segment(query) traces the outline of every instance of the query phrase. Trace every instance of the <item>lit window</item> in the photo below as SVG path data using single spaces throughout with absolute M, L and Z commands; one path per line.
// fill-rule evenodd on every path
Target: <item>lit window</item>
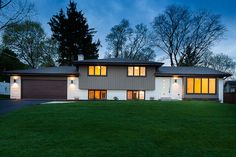
M 106 75 L 106 66 L 101 66 L 101 75 L 104 76 Z
M 105 90 L 89 90 L 88 92 L 88 96 L 89 100 L 105 100 L 107 97 L 107 91 Z
M 216 79 L 214 78 L 187 78 L 187 94 L 215 94 L 216 92 Z
M 98 76 L 101 74 L 101 67 L 99 66 L 95 66 L 95 75 Z
M 127 99 L 130 100 L 144 100 L 145 98 L 145 91 L 140 90 L 142 91 L 134 90 L 130 90 L 128 91 L 127 92 Z
M 139 91 L 139 99 L 144 100 L 145 96 L 145 92 L 143 91 Z
M 187 93 L 193 93 L 193 78 L 187 78 Z
M 128 66 L 128 76 L 146 76 L 146 67 L 134 66 Z
M 134 67 L 134 76 L 139 76 L 139 67 Z
M 89 66 L 89 75 L 94 75 L 94 66 Z
M 133 67 L 128 67 L 128 76 L 133 76 Z
M 202 87 L 201 85 L 202 92 L 203 94 L 207 94 L 208 92 L 208 79 L 207 78 L 203 78 L 202 81 Z
M 105 66 L 89 66 L 89 70 L 88 75 L 91 76 L 106 76 L 107 74 L 107 67 Z
M 201 93 L 201 79 L 199 78 L 195 78 L 194 85 L 194 93 L 198 94 Z
M 140 76 L 146 76 L 146 68 L 144 67 L 140 67 Z
M 89 90 L 91 91 L 87 91 L 89 92 L 88 96 L 90 100 L 94 99 L 94 91 L 93 90 Z
M 211 94 L 215 94 L 216 92 L 216 79 L 212 78 L 210 79 L 209 80 L 209 93 Z

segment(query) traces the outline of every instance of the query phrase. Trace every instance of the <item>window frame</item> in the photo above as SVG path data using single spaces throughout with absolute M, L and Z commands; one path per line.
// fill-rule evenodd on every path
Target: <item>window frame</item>
M 87 76 L 92 77 L 107 77 L 108 66 L 104 65 L 88 65 L 87 68 Z M 98 66 L 100 67 L 100 75 L 96 75 L 95 72 L 96 71 L 95 67 Z M 89 73 L 89 67 L 92 66 L 94 71 L 93 73 L 95 74 L 91 75 Z M 102 70 L 101 72 L 102 68 L 102 67 L 106 67 L 106 75 L 102 75 Z
M 186 95 L 217 95 L 218 93 L 218 84 L 217 86 L 218 79 L 214 77 L 186 77 L 186 82 L 185 91 Z M 202 90 L 202 79 L 208 79 L 208 93 L 203 93 Z M 215 79 L 215 93 L 209 93 L 210 81 L 210 79 Z M 193 93 L 188 93 L 188 78 L 192 78 L 193 80 Z M 200 93 L 195 93 L 195 79 L 200 79 Z
M 99 89 L 88 89 L 88 100 L 107 100 L 107 90 Z M 96 99 L 95 96 L 95 92 L 98 91 L 100 92 L 100 99 Z M 105 99 L 101 99 L 102 91 L 105 91 L 106 95 Z M 94 97 L 95 98 L 91 99 L 89 98 L 89 94 L 92 90 Z
M 137 65 L 139 66 L 131 65 L 133 66 L 127 66 L 127 76 L 130 77 L 146 77 L 147 75 L 147 66 L 141 66 Z M 138 67 L 139 69 L 139 75 L 134 75 L 135 69 L 135 67 Z M 141 75 L 141 67 L 144 67 L 145 69 L 145 75 Z M 129 67 L 132 67 L 133 69 L 133 74 L 131 75 L 129 75 Z
M 126 95 L 126 100 L 132 100 L 130 101 L 135 100 L 145 100 L 146 96 L 146 91 L 144 90 L 127 90 Z M 133 98 L 133 94 L 134 92 L 138 92 L 138 99 L 135 99 Z M 140 91 L 143 91 L 144 93 L 144 99 L 140 99 Z M 132 92 L 132 99 L 128 99 L 128 92 Z

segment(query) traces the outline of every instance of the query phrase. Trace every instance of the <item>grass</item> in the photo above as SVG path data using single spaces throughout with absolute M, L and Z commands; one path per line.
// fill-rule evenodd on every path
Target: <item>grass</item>
M 30 156 L 37 157 L 127 157 L 158 157 L 156 156 L 165 157 L 222 157 L 231 157 L 236 156 L 236 105 L 220 104 L 215 102 L 199 101 L 181 101 L 175 102 L 145 101 L 106 101 L 104 102 L 81 102 L 69 104 L 62 104 L 40 105 L 25 108 L 9 114 L 0 118 L 0 156 L 5 157 L 26 157 Z
M 10 99 L 10 95 L 4 95 L 0 94 L 0 100 L 3 99 Z

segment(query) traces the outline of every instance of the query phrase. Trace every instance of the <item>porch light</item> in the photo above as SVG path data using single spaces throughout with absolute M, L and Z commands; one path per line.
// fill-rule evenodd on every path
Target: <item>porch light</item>
M 13 79 L 13 82 L 16 83 L 16 79 Z
M 74 84 L 74 80 L 71 80 L 70 83 L 73 84 Z
M 174 82 L 177 83 L 177 79 L 175 77 Z

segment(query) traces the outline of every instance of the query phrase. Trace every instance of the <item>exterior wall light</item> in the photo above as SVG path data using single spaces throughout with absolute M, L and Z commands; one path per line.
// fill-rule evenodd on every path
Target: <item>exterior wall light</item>
M 13 82 L 16 83 L 16 79 L 13 79 Z
M 74 84 L 74 80 L 71 80 L 70 83 L 73 84 Z
M 174 82 L 177 83 L 177 79 L 174 79 Z

